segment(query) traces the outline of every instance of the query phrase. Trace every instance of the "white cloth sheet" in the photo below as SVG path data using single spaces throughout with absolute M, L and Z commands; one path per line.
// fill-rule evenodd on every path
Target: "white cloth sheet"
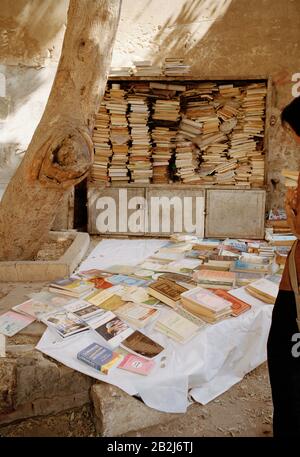
M 164 346 L 166 350 L 158 357 L 154 371 L 148 377 L 115 369 L 108 375 L 103 375 L 76 358 L 77 351 L 97 340 L 94 333 L 90 331 L 79 334 L 62 341 L 52 330 L 47 329 L 37 346 L 38 350 L 74 369 L 100 380 L 113 384 L 131 395 L 139 395 L 148 406 L 161 411 L 174 413 L 185 412 L 190 403 L 189 396 L 199 403 L 206 404 L 227 390 L 242 379 L 244 375 L 258 366 L 266 360 L 266 346 L 273 305 L 253 304 L 251 310 L 236 318 L 230 318 L 213 325 L 209 325 L 199 331 L 197 336 L 184 345 L 177 343 L 153 329 L 154 323 L 143 331 Z M 113 264 L 136 264 L 160 248 L 167 241 L 153 240 L 103 240 L 80 267 L 80 270 L 95 268 L 100 269 Z M 165 367 L 161 366 L 159 359 L 166 356 Z

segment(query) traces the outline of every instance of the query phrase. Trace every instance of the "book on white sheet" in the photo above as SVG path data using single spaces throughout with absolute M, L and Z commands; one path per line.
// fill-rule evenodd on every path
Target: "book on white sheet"
M 266 303 L 259 299 L 249 294 L 246 289 L 245 286 L 239 288 L 228 291 L 228 293 L 241 300 L 250 305 L 254 307 L 260 306 L 264 306 L 267 304 Z
M 160 312 L 159 309 L 149 306 L 137 303 L 129 302 L 118 308 L 115 312 L 116 315 L 130 324 L 134 326 L 139 328 L 143 328 L 157 318 Z
M 99 338 L 102 344 L 108 347 L 113 349 L 120 345 L 120 343 L 133 333 L 134 331 L 130 326 L 118 317 L 112 311 L 106 311 L 102 317 L 98 320 L 96 325 L 91 325 L 91 327 L 95 333 Z
M 62 310 L 46 316 L 41 320 L 50 328 L 57 332 L 58 335 L 63 338 L 66 338 L 78 333 L 89 330 L 88 324 L 71 312 L 66 310 Z
M 195 336 L 199 330 L 199 326 L 198 326 L 189 320 L 183 317 L 174 310 L 170 309 L 161 316 L 156 322 L 154 329 L 168 336 L 172 339 L 179 343 L 185 343 Z

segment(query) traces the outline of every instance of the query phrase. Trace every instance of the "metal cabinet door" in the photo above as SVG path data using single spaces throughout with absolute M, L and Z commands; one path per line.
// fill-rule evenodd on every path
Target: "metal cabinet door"
M 117 188 L 105 187 L 101 188 L 91 187 L 88 190 L 88 230 L 90 234 L 115 234 L 138 235 L 144 235 L 145 231 L 146 209 L 145 188 Z
M 205 191 L 191 188 L 183 188 L 182 184 L 181 186 L 171 186 L 159 189 L 151 188 L 146 189 L 146 195 L 148 210 L 148 221 L 146 233 L 156 236 L 167 236 L 173 233 L 187 233 L 196 234 L 201 237 L 204 236 L 204 218 L 205 196 Z
M 266 194 L 265 190 L 224 190 L 217 189 L 215 190 L 207 190 L 206 205 L 206 213 L 205 236 L 215 238 L 227 238 L 225 237 L 238 238 L 264 239 L 265 204 Z

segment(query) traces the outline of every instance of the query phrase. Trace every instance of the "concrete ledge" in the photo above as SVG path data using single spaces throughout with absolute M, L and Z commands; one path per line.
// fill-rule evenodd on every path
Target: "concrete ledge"
M 166 413 L 158 411 L 148 407 L 141 401 L 129 395 L 120 389 L 112 385 L 100 382 L 92 386 L 91 393 L 94 409 L 94 421 L 97 432 L 100 436 L 109 437 L 113 437 L 122 435 L 131 431 L 137 431 L 150 426 L 169 422 L 183 416 L 183 414 L 173 413 Z
M 15 282 L 42 281 L 53 280 L 69 276 L 71 275 L 86 253 L 89 246 L 90 240 L 89 233 L 71 232 L 50 232 L 49 237 L 52 240 L 57 240 L 61 238 L 66 239 L 74 239 L 71 245 L 59 260 L 41 261 L 8 261 L 0 262 L 0 282 Z

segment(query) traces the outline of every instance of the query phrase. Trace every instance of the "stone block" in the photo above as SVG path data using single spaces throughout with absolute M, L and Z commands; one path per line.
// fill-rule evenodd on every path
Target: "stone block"
M 14 397 L 16 385 L 16 359 L 1 358 L 0 361 L 0 416 L 9 412 L 13 411 L 14 407 Z
M 90 388 L 94 380 L 87 376 L 52 360 L 36 350 L 30 350 L 30 345 L 23 345 L 20 351 L 15 347 L 7 353 L 13 353 L 20 356 L 12 359 L 0 359 L 0 425 L 8 424 L 14 421 L 41 415 L 56 414 L 69 409 L 80 407 L 86 404 L 90 403 Z
M 91 396 L 94 408 L 94 419 L 97 432 L 100 436 L 110 437 L 119 436 L 126 433 L 139 430 L 151 426 L 168 422 L 182 416 L 183 414 L 168 413 L 160 412 L 148 407 L 141 401 L 129 395 L 120 389 L 112 385 L 104 383 L 97 383 L 92 386 L 91 391 Z

